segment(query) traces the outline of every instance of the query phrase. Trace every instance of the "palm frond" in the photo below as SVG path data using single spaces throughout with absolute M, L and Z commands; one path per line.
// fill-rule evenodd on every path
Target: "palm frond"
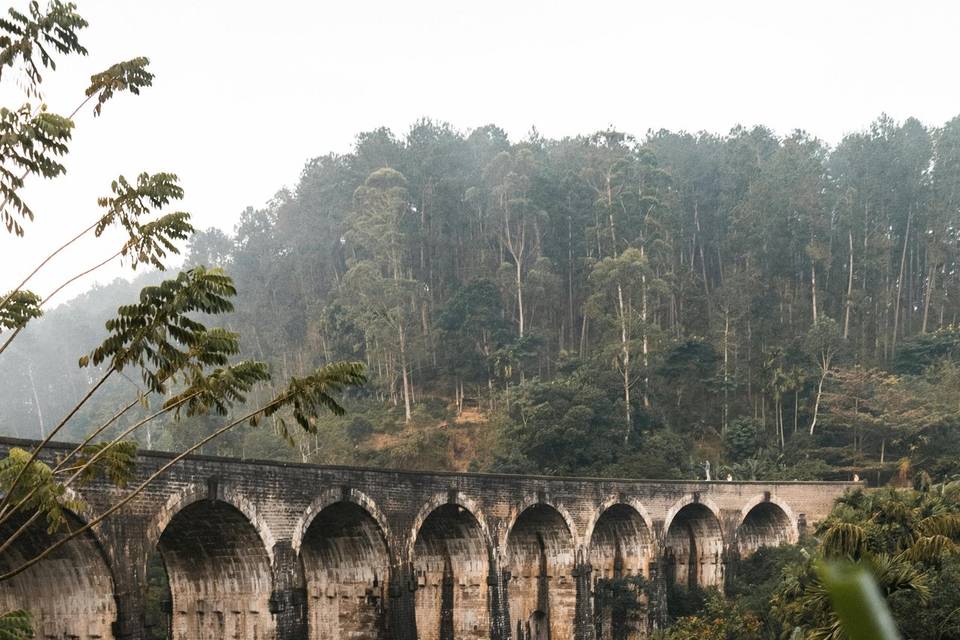
M 954 540 L 960 537 L 960 513 L 945 513 L 929 516 L 919 521 L 915 528 L 920 535 L 928 537 L 938 535 Z
M 823 552 L 826 557 L 843 557 L 858 558 L 866 548 L 867 535 L 865 530 L 862 526 L 849 522 L 838 522 L 833 524 L 824 533 L 821 544 Z

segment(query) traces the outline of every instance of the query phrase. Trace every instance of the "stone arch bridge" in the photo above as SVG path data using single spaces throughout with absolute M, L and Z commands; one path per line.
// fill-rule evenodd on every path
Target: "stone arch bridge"
M 793 541 L 828 513 L 834 500 L 854 483 L 661 481 L 396 471 L 267 462 L 196 456 L 184 460 L 116 515 L 0 588 L 0 610 L 23 607 L 35 612 L 38 639 L 148 639 L 145 623 L 149 558 L 159 550 L 170 588 L 162 599 L 166 629 L 175 640 L 267 639 L 294 640 L 340 639 L 439 640 L 491 638 L 497 640 L 639 638 L 662 618 L 667 584 L 723 587 L 726 563 L 761 546 Z M 0 556 L 0 569 L 8 570 L 50 541 L 48 533 L 37 527 Z M 94 482 L 80 491 L 94 514 L 122 497 L 127 491 Z M 144 478 L 171 458 L 167 453 L 141 452 L 136 470 Z M 618 589 L 631 594 L 639 606 L 617 609 L 606 596 Z M 0 440 L 0 450 L 27 442 Z M 73 526 L 84 521 L 82 513 L 70 516 Z

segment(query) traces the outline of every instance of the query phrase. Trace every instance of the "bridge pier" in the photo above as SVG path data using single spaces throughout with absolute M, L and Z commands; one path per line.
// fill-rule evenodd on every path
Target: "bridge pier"
M 275 620 L 277 638 L 285 640 L 308 640 L 308 614 L 307 591 L 301 562 L 289 540 L 279 541 L 274 547 L 272 573 L 274 587 L 269 600 L 269 609 Z

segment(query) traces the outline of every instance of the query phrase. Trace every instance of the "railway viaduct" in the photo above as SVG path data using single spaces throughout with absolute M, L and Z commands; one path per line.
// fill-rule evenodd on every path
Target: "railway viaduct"
M 666 583 L 723 587 L 726 563 L 761 546 L 795 540 L 829 512 L 833 501 L 854 483 L 662 481 L 394 471 L 254 461 L 196 456 L 183 461 L 120 512 L 0 588 L 0 610 L 23 607 L 35 613 L 37 638 L 144 640 L 148 562 L 158 551 L 169 581 L 165 621 L 175 640 L 275 639 L 504 640 L 595 640 L 641 636 L 663 616 Z M 50 535 L 38 527 L 0 557 L 0 569 L 9 569 L 50 541 Z M 126 490 L 93 482 L 79 491 L 93 514 L 122 498 Z M 638 575 L 645 583 L 628 615 L 616 613 L 602 596 L 615 588 L 636 589 Z M 141 452 L 136 473 L 143 478 L 171 458 L 167 453 Z M 24 442 L 0 439 L 0 451 Z

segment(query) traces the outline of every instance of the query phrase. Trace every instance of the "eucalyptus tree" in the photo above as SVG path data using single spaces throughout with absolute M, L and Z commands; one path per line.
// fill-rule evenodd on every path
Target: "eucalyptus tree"
M 410 377 L 411 336 L 426 287 L 408 275 L 406 258 L 407 244 L 407 222 L 413 214 L 405 176 L 392 168 L 381 168 L 371 173 L 354 194 L 355 214 L 350 223 L 347 241 L 355 245 L 354 254 L 357 259 L 343 278 L 342 293 L 345 305 L 355 310 L 368 334 L 368 345 L 378 343 L 397 348 L 405 418 L 408 423 L 412 416 L 413 395 Z
M 619 332 L 619 346 L 617 355 L 613 359 L 623 379 L 623 391 L 625 410 L 624 442 L 628 441 L 632 428 L 632 413 L 630 391 L 634 383 L 631 366 L 632 347 L 635 319 L 645 314 L 647 297 L 644 246 L 634 249 L 626 238 L 625 229 L 636 215 L 638 195 L 633 174 L 635 159 L 630 138 L 619 132 L 609 130 L 595 134 L 588 139 L 588 152 L 580 176 L 593 193 L 598 262 L 591 271 L 590 280 L 596 289 L 589 300 L 601 325 L 610 310 L 601 299 L 611 293 Z M 624 293 L 624 288 L 629 286 L 638 290 Z M 618 225 L 622 231 L 618 240 Z M 644 343 L 647 335 L 642 331 Z
M 933 301 L 938 300 L 940 308 L 936 322 L 938 328 L 942 327 L 949 296 L 945 295 L 951 282 L 956 283 L 957 265 L 956 250 L 960 225 L 960 118 L 953 118 L 934 134 L 933 166 L 930 177 L 931 195 L 923 232 L 926 267 L 920 333 L 926 333 L 931 326 L 930 312 Z M 941 289 L 938 295 L 938 275 Z
M 502 152 L 492 159 L 484 171 L 493 208 L 497 213 L 497 237 L 502 253 L 506 251 L 512 262 L 513 277 L 512 281 L 516 302 L 517 332 L 520 338 L 524 337 L 526 329 L 524 295 L 525 278 L 530 265 L 538 257 L 542 219 L 544 212 L 536 207 L 530 193 L 533 174 L 536 170 L 537 159 L 533 150 L 525 147 L 512 152 Z
M 416 326 L 417 318 L 416 311 L 424 290 L 422 283 L 406 278 L 384 276 L 381 266 L 367 259 L 354 264 L 344 276 L 341 292 L 343 305 L 349 309 L 363 329 L 368 357 L 384 358 L 386 362 L 385 376 L 390 386 L 391 396 L 395 398 L 394 381 L 398 376 L 401 383 L 400 394 L 403 402 L 405 422 L 412 420 L 413 392 L 410 367 L 411 355 L 414 351 L 412 327 Z
M 814 397 L 813 410 L 809 426 L 809 434 L 813 436 L 818 419 L 825 381 L 832 371 L 842 347 L 841 338 L 836 322 L 827 316 L 822 316 L 809 329 L 804 341 L 804 347 L 809 357 L 816 367 L 817 384 Z

